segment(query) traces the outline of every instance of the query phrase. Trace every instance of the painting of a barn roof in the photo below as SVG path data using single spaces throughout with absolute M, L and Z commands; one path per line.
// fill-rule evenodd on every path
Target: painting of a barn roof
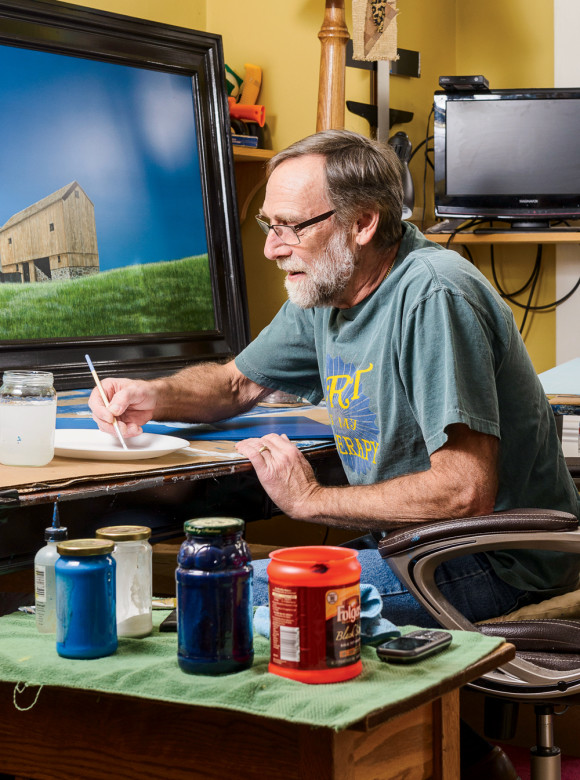
M 99 264 L 94 209 L 94 205 L 77 182 L 69 184 L 13 215 L 0 229 L 0 280 L 7 282 L 28 282 L 69 279 L 99 272 Z

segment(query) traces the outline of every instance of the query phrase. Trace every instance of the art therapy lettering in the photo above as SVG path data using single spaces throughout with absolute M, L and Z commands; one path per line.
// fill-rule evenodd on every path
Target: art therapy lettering
M 353 438 L 342 436 L 335 432 L 335 438 L 338 450 L 341 455 L 351 455 L 368 461 L 370 456 L 373 465 L 376 461 L 376 454 L 378 447 L 378 442 L 374 441 L 369 441 L 365 439 Z
M 353 364 L 345 364 L 341 358 L 327 358 L 326 391 L 326 400 L 333 426 L 337 449 L 345 466 L 359 473 L 366 473 L 376 461 L 379 446 L 378 437 L 379 432 L 375 413 L 371 410 L 368 396 L 363 392 L 366 378 L 370 378 L 374 366 L 370 362 L 366 367 L 358 368 Z
M 345 374 L 332 376 L 327 376 L 326 382 L 327 402 L 332 410 L 336 401 L 342 409 L 348 409 L 352 401 L 359 398 L 360 376 L 373 370 L 373 365 L 371 362 L 368 368 L 355 371 L 354 377 Z M 352 393 L 349 392 L 352 384 Z

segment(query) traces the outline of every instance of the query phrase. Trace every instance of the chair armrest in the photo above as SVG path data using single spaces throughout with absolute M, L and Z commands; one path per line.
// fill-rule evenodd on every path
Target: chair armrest
M 446 600 L 436 585 L 434 576 L 437 566 L 446 560 L 488 550 L 515 549 L 548 549 L 580 553 L 580 532 L 577 518 L 572 514 L 556 511 L 527 508 L 495 513 L 491 515 L 453 520 L 430 521 L 414 524 L 393 532 L 379 542 L 379 551 L 382 557 L 389 559 L 389 565 L 400 580 L 441 626 L 447 628 L 474 631 L 480 630 Z M 546 686 L 559 697 L 566 688 L 557 688 L 562 678 L 558 672 L 539 667 L 522 658 L 516 658 L 497 671 L 484 676 L 489 682 L 499 681 L 504 689 L 520 690 L 522 685 Z M 580 689 L 580 668 L 574 668 L 566 685 Z M 499 628 L 496 633 L 505 637 L 506 632 Z
M 387 557 L 404 550 L 408 551 L 432 542 L 451 540 L 469 535 L 478 535 L 498 533 L 512 533 L 517 534 L 541 531 L 558 531 L 575 530 L 578 526 L 578 519 L 570 513 L 553 510 L 524 508 L 498 512 L 488 515 L 456 519 L 449 519 L 408 524 L 390 533 L 379 542 L 379 550 L 382 557 Z
M 515 646 L 517 651 L 532 651 L 538 653 L 555 653 L 580 654 L 580 622 L 576 620 L 541 619 L 528 621 L 512 621 L 505 623 L 482 623 L 477 625 L 480 632 L 488 636 L 501 637 Z

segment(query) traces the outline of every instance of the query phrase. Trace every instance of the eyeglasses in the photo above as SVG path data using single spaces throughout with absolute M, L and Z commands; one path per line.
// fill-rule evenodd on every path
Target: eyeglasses
M 258 216 L 255 217 L 259 226 L 267 236 L 272 229 L 276 235 L 285 245 L 296 245 L 300 244 L 300 239 L 299 232 L 308 227 L 323 221 L 335 214 L 335 210 L 332 210 L 295 225 L 279 225 L 269 224 Z

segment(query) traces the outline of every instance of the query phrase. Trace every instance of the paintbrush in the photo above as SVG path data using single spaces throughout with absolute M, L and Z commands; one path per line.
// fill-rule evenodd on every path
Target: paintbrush
M 85 359 L 92 374 L 93 378 L 102 398 L 105 407 L 109 408 L 109 402 L 100 381 L 92 362 L 88 354 L 86 354 Z M 129 450 L 120 431 L 117 419 L 114 419 L 113 426 L 121 444 L 124 450 Z

